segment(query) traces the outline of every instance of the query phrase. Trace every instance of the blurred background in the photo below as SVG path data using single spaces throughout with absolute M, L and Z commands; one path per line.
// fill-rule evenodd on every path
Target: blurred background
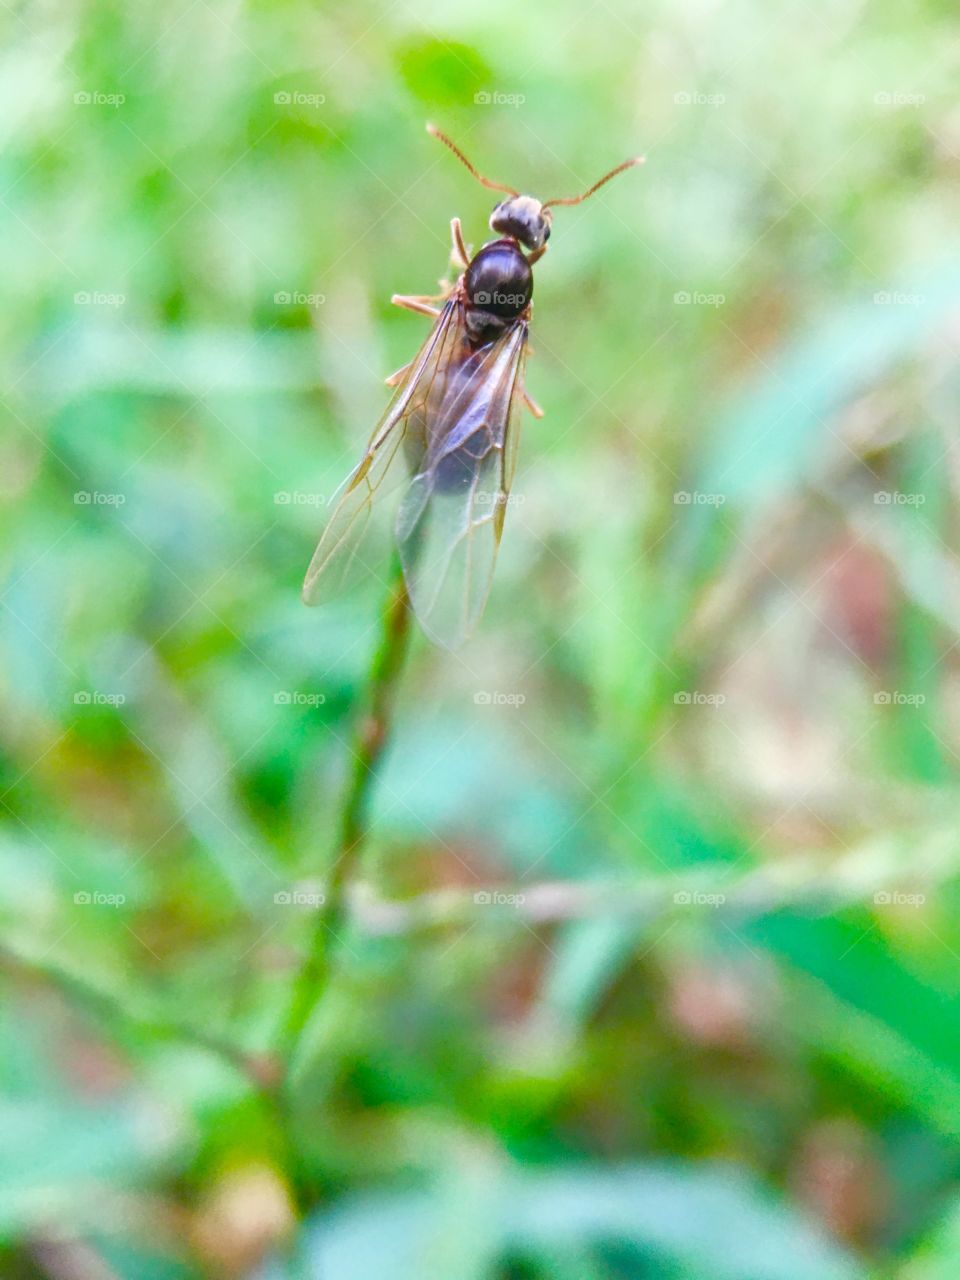
M 958 548 L 960 26 L 945 0 L 552 4 L 183 0 L 151 7 L 108 0 L 16 0 L 4 9 L 0 84 L 3 431 L 0 435 L 0 974 L 0 1272 L 13 1280 L 183 1280 L 194 1277 L 492 1280 L 948 1280 L 960 1266 L 960 566 Z M 547 416 L 527 420 L 493 595 L 478 634 L 454 656 L 415 636 L 353 910 L 280 1105 L 278 1036 L 328 869 L 379 620 L 375 598 L 306 611 L 297 593 L 332 496 L 388 398 L 381 379 L 413 356 L 429 322 L 389 306 L 391 292 L 431 293 L 447 267 L 451 215 L 478 246 L 493 200 L 423 128 L 428 118 L 451 134 L 485 173 L 543 197 L 573 193 L 637 151 L 648 163 L 556 218 L 549 255 L 538 265 L 529 385 Z

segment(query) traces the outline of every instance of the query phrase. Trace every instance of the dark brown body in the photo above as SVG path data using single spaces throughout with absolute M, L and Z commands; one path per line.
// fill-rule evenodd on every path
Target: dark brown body
M 379 495 L 395 491 L 398 476 L 405 485 L 395 515 L 394 532 L 410 602 L 428 636 L 449 648 L 457 648 L 476 626 L 489 591 L 514 473 L 521 403 L 539 418 L 543 414 L 524 387 L 524 371 L 533 286 L 532 266 L 545 253 L 551 230 L 551 205 L 576 205 L 638 159 L 626 161 L 580 195 L 543 202 L 482 176 L 445 134 L 427 125 L 483 186 L 506 193 L 490 215 L 490 227 L 498 238 L 471 255 L 463 239 L 459 218 L 451 220 L 452 262 L 462 272 L 455 286 L 443 285 L 441 295 L 393 295 L 396 304 L 434 319 L 433 329 L 413 360 L 386 379 L 396 390 L 331 513 L 304 579 L 303 599 L 313 605 L 352 582 L 354 573 L 372 563 L 365 544 L 372 512 L 381 508 Z M 406 459 L 406 477 L 394 462 Z
M 505 238 L 488 243 L 471 260 L 463 278 L 464 302 L 466 309 L 466 326 L 471 338 L 479 345 L 500 337 L 529 307 L 533 290 L 533 275 L 529 262 L 514 238 Z

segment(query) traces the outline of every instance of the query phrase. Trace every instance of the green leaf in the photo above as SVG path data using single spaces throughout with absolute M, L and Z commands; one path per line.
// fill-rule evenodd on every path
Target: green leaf
M 128 1182 L 131 1176 L 150 1167 L 167 1148 L 172 1132 L 162 1118 L 131 1101 L 103 1106 L 84 1106 L 70 1100 L 22 1100 L 0 1103 L 0 1131 L 4 1135 L 0 1153 L 0 1231 L 7 1239 L 29 1229 L 38 1221 L 56 1220 L 62 1225 L 70 1222 L 70 1206 L 83 1188 L 102 1180 Z
M 491 1275 L 495 1260 L 516 1252 L 547 1257 L 601 1243 L 628 1245 L 689 1269 L 690 1275 L 712 1280 L 857 1280 L 866 1274 L 853 1259 L 823 1238 L 787 1207 L 767 1196 L 731 1167 L 649 1164 L 612 1167 L 587 1166 L 539 1173 L 503 1172 L 495 1181 L 486 1176 L 479 1191 L 473 1179 L 469 1196 L 446 1187 L 420 1191 L 363 1196 L 346 1201 L 310 1228 L 306 1245 L 310 1277 L 320 1280 L 420 1280 L 425 1275 L 443 1275 L 444 1280 L 466 1280 Z

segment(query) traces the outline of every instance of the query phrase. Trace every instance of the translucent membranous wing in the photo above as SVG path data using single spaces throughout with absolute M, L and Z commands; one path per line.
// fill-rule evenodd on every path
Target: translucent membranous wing
M 331 515 L 308 568 L 303 588 L 303 600 L 310 605 L 318 605 L 343 591 L 366 573 L 380 574 L 385 566 L 386 536 L 378 540 L 370 515 L 422 460 L 431 405 L 442 402 L 448 370 L 465 343 L 462 304 L 454 297 L 446 302 L 429 335 L 372 434 L 362 458 L 343 485 Z M 405 455 L 408 466 L 393 465 L 399 455 Z
M 457 648 L 476 626 L 489 593 L 514 468 L 528 323 L 519 320 L 501 338 L 476 350 L 467 348 L 461 358 L 454 358 L 442 382 L 438 381 L 428 402 L 422 457 L 397 513 L 397 540 L 413 608 L 429 637 L 449 648 Z

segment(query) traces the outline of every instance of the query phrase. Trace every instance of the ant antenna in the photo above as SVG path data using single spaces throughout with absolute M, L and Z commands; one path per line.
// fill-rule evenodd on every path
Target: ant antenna
M 463 153 L 448 137 L 431 123 L 427 123 L 426 128 L 427 132 L 441 141 L 451 150 L 477 180 L 487 188 L 504 192 L 515 197 L 520 193 L 508 186 L 494 182 L 480 174 Z
M 541 204 L 542 209 L 557 205 L 575 205 L 580 203 L 596 192 L 601 187 L 622 172 L 633 166 L 645 163 L 645 157 L 641 156 L 629 159 L 614 168 L 584 192 L 578 196 L 562 198 L 554 198 Z

